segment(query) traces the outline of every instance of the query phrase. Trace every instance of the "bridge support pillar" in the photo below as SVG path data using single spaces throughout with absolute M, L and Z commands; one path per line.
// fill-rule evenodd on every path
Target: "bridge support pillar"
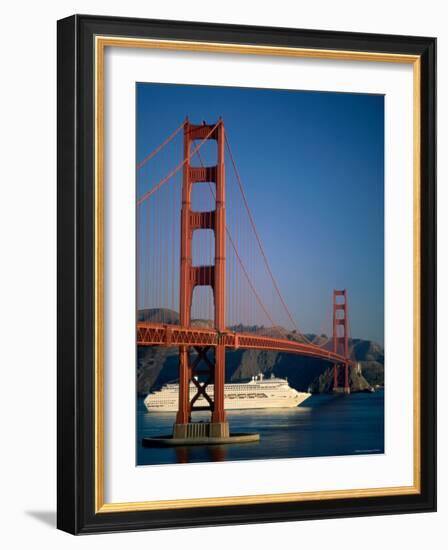
M 209 436 L 213 438 L 230 438 L 229 424 L 226 420 L 225 422 L 214 422 L 210 423 L 210 429 Z
M 176 425 L 185 425 L 190 422 L 191 418 L 190 411 L 190 403 L 189 392 L 191 376 L 191 371 L 189 361 L 189 351 L 187 346 L 181 346 L 179 349 L 179 405 L 176 417 Z
M 221 424 L 226 423 L 226 418 L 224 406 L 224 395 L 225 373 L 225 346 L 222 344 L 218 344 L 215 349 L 214 381 L 214 409 L 212 415 L 212 423 L 217 424 Z
M 349 378 L 349 366 L 347 362 L 344 366 L 344 392 L 346 393 L 350 393 Z
M 344 387 L 339 386 L 339 365 L 335 364 L 334 369 L 333 392 L 348 394 L 350 393 L 349 372 L 350 364 L 349 359 L 349 352 L 348 339 L 349 335 L 348 324 L 348 314 L 347 293 L 346 289 L 342 290 L 333 290 L 333 351 L 344 356 L 347 360 L 344 364 Z
M 225 175 L 224 152 L 225 142 L 224 125 L 221 119 L 215 126 L 205 124 L 195 125 L 186 120 L 184 127 L 184 158 L 182 190 L 180 272 L 180 326 L 190 327 L 193 290 L 195 286 L 211 286 L 214 297 L 214 328 L 220 333 L 225 332 L 226 221 L 225 216 Z M 206 428 L 201 427 L 201 437 L 205 436 L 205 432 L 212 434 L 229 434 L 224 408 L 225 352 L 224 344 L 218 341 L 213 359 L 208 357 L 209 346 L 195 347 L 197 358 L 190 364 L 188 346 L 180 346 L 179 351 L 179 406 L 173 433 L 180 437 L 196 437 L 199 433 L 197 429 L 191 426 L 192 422 L 191 414 L 193 410 L 209 410 L 211 414 L 211 421 Z M 194 230 L 213 230 L 215 237 L 215 254 L 214 265 L 200 266 L 192 266 L 192 244 Z M 193 186 L 201 182 L 214 182 L 216 191 L 215 198 L 215 209 L 209 212 L 196 212 L 192 210 L 191 197 Z M 215 140 L 217 144 L 217 160 L 215 166 L 202 167 L 193 165 L 191 161 L 192 145 L 194 140 Z M 192 385 L 196 386 L 194 395 L 190 396 Z M 209 385 L 213 385 L 213 393 L 206 390 Z
M 340 365 L 335 364 L 334 369 L 333 388 L 333 392 L 336 393 L 350 394 L 349 371 L 350 367 L 348 363 L 343 365 L 344 371 L 344 386 L 339 386 L 339 369 Z
M 172 438 L 146 438 L 143 443 L 150 446 L 200 445 L 257 441 L 260 434 L 245 434 L 231 435 L 226 417 L 224 402 L 225 370 L 225 345 L 221 335 L 226 331 L 225 309 L 226 299 L 226 234 L 225 161 L 224 156 L 225 140 L 224 125 L 222 119 L 215 125 L 195 125 L 186 120 L 184 126 L 184 155 L 181 220 L 180 284 L 179 314 L 181 327 L 190 328 L 193 291 L 195 286 L 209 286 L 213 289 L 214 303 L 214 327 L 218 334 L 218 340 L 210 345 L 195 346 L 187 344 L 179 346 L 179 403 Z M 194 230 L 213 229 L 215 237 L 215 252 L 214 265 L 193 266 L 192 257 L 192 243 Z M 196 212 L 192 210 L 191 195 L 193 185 L 200 182 L 214 182 L 216 190 L 215 199 L 215 210 L 208 212 Z M 215 166 L 202 167 L 191 165 L 192 142 L 205 139 L 217 141 L 217 162 Z M 192 422 L 192 413 L 196 410 L 211 412 L 210 422 Z M 213 345 L 214 349 L 213 359 L 207 355 Z M 197 354 L 193 361 L 190 352 L 194 349 Z M 213 394 L 207 387 L 213 386 Z M 194 394 L 189 394 L 193 388 Z
M 337 391 L 336 390 L 338 387 L 339 369 L 337 364 L 334 365 L 333 378 L 333 391 Z
M 197 352 L 196 358 L 191 362 L 190 353 L 188 346 L 181 346 L 179 350 L 180 363 L 179 384 L 179 404 L 173 431 L 173 438 L 177 439 L 220 438 L 229 438 L 229 426 L 226 419 L 224 403 L 225 363 L 225 345 L 221 343 L 214 348 L 214 357 L 208 357 L 211 346 L 197 346 L 193 349 Z M 207 410 L 211 412 L 211 422 L 192 423 L 192 414 L 194 410 Z M 213 395 L 207 390 L 211 384 L 214 388 Z M 190 394 L 191 387 L 195 389 L 194 395 Z

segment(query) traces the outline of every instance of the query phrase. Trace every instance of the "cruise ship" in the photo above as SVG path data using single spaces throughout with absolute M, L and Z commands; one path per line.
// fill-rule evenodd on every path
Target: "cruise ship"
M 299 392 L 289 386 L 287 379 L 278 378 L 273 375 L 268 379 L 261 374 L 253 377 L 250 381 L 243 383 L 226 383 L 224 388 L 225 410 L 252 409 L 281 408 L 296 407 L 308 398 L 312 394 L 304 392 Z M 146 407 L 149 412 L 173 412 L 178 410 L 178 401 L 179 387 L 178 383 L 168 383 L 159 390 L 149 393 L 144 401 Z M 196 406 L 207 406 L 208 403 L 202 395 L 196 401 Z M 190 387 L 190 400 L 196 394 L 197 388 L 192 381 Z M 214 387 L 210 384 L 207 388 L 208 395 L 213 398 Z

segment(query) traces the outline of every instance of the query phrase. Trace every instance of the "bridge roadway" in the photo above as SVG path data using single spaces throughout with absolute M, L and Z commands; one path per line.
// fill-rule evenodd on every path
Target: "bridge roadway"
M 284 352 L 322 359 L 339 364 L 351 364 L 350 360 L 343 356 L 328 350 L 312 344 L 305 344 L 290 340 L 248 333 L 239 333 L 228 331 L 220 333 L 214 329 L 209 329 L 194 327 L 185 328 L 178 325 L 137 322 L 137 344 L 141 346 L 152 346 L 175 347 L 185 345 L 194 347 L 203 346 L 215 346 L 223 343 L 227 349 L 264 349 Z

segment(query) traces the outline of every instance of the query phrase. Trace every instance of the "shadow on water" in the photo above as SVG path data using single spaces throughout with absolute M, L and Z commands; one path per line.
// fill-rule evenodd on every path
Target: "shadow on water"
M 174 413 L 148 413 L 142 399 L 138 399 L 136 448 L 138 465 L 172 464 L 200 462 L 210 462 L 280 458 L 297 458 L 384 453 L 384 391 L 373 393 L 359 393 L 348 396 L 334 395 L 313 395 L 298 408 L 228 411 L 228 418 L 232 433 L 255 432 L 260 434 L 260 441 L 256 443 L 168 448 L 142 448 L 141 438 L 167 435 L 171 433 L 175 417 Z M 197 413 L 194 420 L 207 420 L 207 413 Z
M 205 446 L 203 447 L 208 455 L 208 459 L 207 462 L 221 462 L 226 460 L 226 445 L 214 445 L 212 446 Z M 176 463 L 182 464 L 183 463 L 189 463 L 193 462 L 191 454 L 192 447 L 184 446 L 186 447 L 177 447 L 175 450 L 176 459 Z

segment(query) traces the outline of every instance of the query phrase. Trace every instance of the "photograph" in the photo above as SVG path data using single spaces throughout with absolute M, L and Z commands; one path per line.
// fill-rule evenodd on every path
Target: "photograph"
M 136 172 L 136 466 L 186 463 L 369 455 L 385 453 L 385 418 L 384 411 L 385 373 L 384 348 L 384 208 L 385 103 L 383 94 L 135 82 Z

